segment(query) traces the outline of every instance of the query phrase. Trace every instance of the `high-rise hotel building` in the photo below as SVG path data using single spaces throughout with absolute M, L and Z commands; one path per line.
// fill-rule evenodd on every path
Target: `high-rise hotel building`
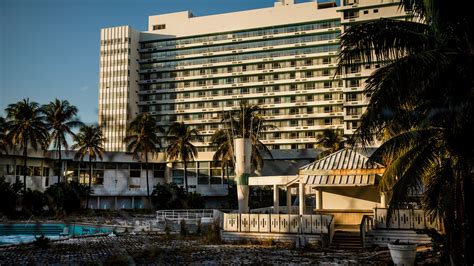
M 325 129 L 340 129 L 347 135 L 353 133 L 368 102 L 363 93 L 364 81 L 377 65 L 348 68 L 343 75 L 336 75 L 337 57 L 340 49 L 339 38 L 345 27 L 358 22 L 382 18 L 411 19 L 411 13 L 400 9 L 397 0 L 343 0 L 340 7 L 333 2 L 318 3 L 314 1 L 296 4 L 291 0 L 279 0 L 273 7 L 232 13 L 194 17 L 189 11 L 158 15 L 149 17 L 148 32 L 139 32 L 127 26 L 114 27 L 101 30 L 99 121 L 107 138 L 106 151 L 126 151 L 122 141 L 126 134 L 126 126 L 137 114 L 147 112 L 156 117 L 160 124 L 166 127 L 175 121 L 182 121 L 198 129 L 204 138 L 204 143 L 196 143 L 200 151 L 213 151 L 208 143 L 215 130 L 223 126 L 221 119 L 222 113 L 237 109 L 241 101 L 260 106 L 267 120 L 278 128 L 261 134 L 263 141 L 272 149 L 305 149 L 314 147 L 318 133 Z

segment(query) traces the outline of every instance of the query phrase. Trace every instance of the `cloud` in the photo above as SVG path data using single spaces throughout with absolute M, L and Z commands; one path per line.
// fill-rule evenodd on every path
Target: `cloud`
M 84 86 L 80 88 L 80 91 L 84 92 L 89 90 L 89 86 Z

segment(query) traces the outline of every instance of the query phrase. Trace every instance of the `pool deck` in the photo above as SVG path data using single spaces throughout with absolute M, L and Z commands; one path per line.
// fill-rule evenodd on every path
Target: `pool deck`
M 122 264 L 159 264 L 174 265 L 191 264 L 195 265 L 248 264 L 335 264 L 354 265 L 358 264 L 385 265 L 390 261 L 390 256 L 387 250 L 375 251 L 351 252 L 340 250 L 298 250 L 281 247 L 248 245 L 207 245 L 196 239 L 190 240 L 168 239 L 159 234 L 137 234 L 111 237 L 107 236 L 99 236 L 58 241 L 53 243 L 48 249 L 40 249 L 31 245 L 0 248 L 0 265 L 9 264 L 23 265 L 30 264 L 42 265 L 47 264 L 57 265 L 70 264 L 106 264 L 111 265 Z

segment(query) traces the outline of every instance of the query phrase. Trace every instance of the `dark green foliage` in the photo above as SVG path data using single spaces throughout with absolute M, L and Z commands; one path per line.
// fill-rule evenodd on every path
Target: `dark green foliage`
M 189 192 L 186 198 L 186 208 L 193 209 L 203 209 L 205 206 L 203 197 L 198 193 L 194 192 L 190 193 Z
M 183 187 L 178 186 L 174 183 L 169 184 L 157 184 L 154 189 L 152 193 L 151 198 L 152 202 L 157 209 L 200 209 L 204 208 L 204 200 L 200 194 L 195 192 L 191 193 L 186 193 Z
M 37 190 L 32 190 L 28 188 L 26 192 L 23 193 L 22 200 L 22 204 L 25 211 L 29 212 L 34 215 L 41 215 L 41 214 L 45 213 L 45 207 L 48 206 L 48 198 L 41 192 Z
M 447 1 L 423 1 L 403 0 L 401 6 L 410 8 L 419 19 L 410 21 L 382 19 L 354 25 L 347 29 L 341 38 L 342 49 L 340 54 L 339 71 L 345 71 L 346 66 L 384 64 L 366 80 L 366 93 L 371 95 L 370 102 L 352 142 L 365 145 L 373 144 L 374 137 L 384 142 L 370 158 L 387 166 L 379 187 L 391 196 L 389 208 L 398 208 L 406 204 L 410 192 L 423 192 L 422 201 L 423 207 L 429 215 L 442 219 L 451 263 L 457 265 L 472 265 L 474 261 L 474 209 L 471 205 L 474 200 L 472 191 L 474 162 L 474 79 L 474 21 L 469 9 L 462 8 Z
M 64 210 L 68 214 L 76 211 L 82 208 L 84 201 L 90 193 L 88 187 L 75 181 L 68 183 L 62 183 L 64 182 L 54 184 L 46 189 L 45 194 L 47 198 L 51 201 L 52 207 L 58 211 Z
M 19 187 L 6 182 L 4 177 L 0 177 L 0 213 L 2 213 L 6 215 L 9 215 L 15 211 L 16 204 L 19 197 L 18 192 L 22 185 L 20 181 Z
M 41 249 L 46 249 L 50 247 L 51 245 L 51 240 L 43 235 L 42 235 L 38 237 L 35 237 L 35 241 L 33 243 L 34 246 Z

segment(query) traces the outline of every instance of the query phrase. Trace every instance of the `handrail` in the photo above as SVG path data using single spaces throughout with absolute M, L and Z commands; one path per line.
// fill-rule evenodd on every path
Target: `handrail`
M 361 244 L 362 248 L 365 248 L 365 236 L 368 231 L 372 229 L 373 229 L 374 223 L 374 217 L 371 215 L 363 215 L 360 225 L 360 230 Z
M 185 209 L 181 210 L 162 210 L 156 211 L 156 218 L 158 222 L 163 221 L 178 221 L 178 222 L 182 220 L 197 220 L 203 218 L 213 218 L 214 211 L 211 209 Z

